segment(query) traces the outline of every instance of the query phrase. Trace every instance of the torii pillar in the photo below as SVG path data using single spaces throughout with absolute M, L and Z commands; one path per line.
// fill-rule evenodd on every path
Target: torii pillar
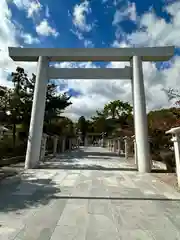
M 46 94 L 48 79 L 48 68 L 49 62 L 47 57 L 43 57 L 41 56 L 38 61 L 37 69 L 37 73 L 35 86 L 34 93 L 32 108 L 30 126 L 28 140 L 27 148 L 26 152 L 25 167 L 26 169 L 30 168 L 35 167 L 37 166 L 39 162 L 40 150 L 42 134 L 44 118 L 45 106 Z
M 146 102 L 144 84 L 143 75 L 142 62 L 141 57 L 137 56 L 133 56 L 131 63 L 132 65 L 133 96 L 134 117 L 135 131 L 135 135 L 137 147 L 137 152 L 138 170 L 141 172 L 151 172 L 150 156 L 150 152 L 148 138 L 148 127 L 146 109 Z

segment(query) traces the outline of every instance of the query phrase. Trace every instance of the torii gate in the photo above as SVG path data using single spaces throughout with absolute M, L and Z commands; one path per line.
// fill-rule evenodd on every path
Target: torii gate
M 25 168 L 33 168 L 37 166 L 39 161 L 41 142 L 43 126 L 46 94 L 47 85 L 48 79 L 125 79 L 132 80 L 132 92 L 133 98 L 135 134 L 137 149 L 138 168 L 139 172 L 150 172 L 151 170 L 148 136 L 145 93 L 144 86 L 142 65 L 142 61 L 165 61 L 170 59 L 174 54 L 174 46 L 168 46 L 166 47 L 156 47 L 134 48 L 106 48 L 108 49 L 98 48 L 67 49 L 59 48 L 17 48 L 9 47 L 9 56 L 15 61 L 21 61 L 38 62 L 34 94 L 31 117 L 28 141 L 25 164 Z M 104 69 L 99 68 L 85 69 L 68 69 L 49 67 L 49 62 L 53 61 L 126 61 L 130 61 L 131 66 L 120 69 L 112 69 L 108 68 Z

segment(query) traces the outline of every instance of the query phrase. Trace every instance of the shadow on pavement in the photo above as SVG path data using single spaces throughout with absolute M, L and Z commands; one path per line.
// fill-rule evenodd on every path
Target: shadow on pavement
M 106 159 L 108 159 L 112 157 L 125 157 L 125 155 L 124 154 L 120 154 L 120 155 L 116 153 L 112 152 L 107 152 L 109 151 L 105 152 L 91 151 L 87 151 L 88 148 L 80 148 L 78 149 L 72 150 L 71 152 L 67 152 L 63 154 L 59 154 L 59 157 L 63 157 L 68 159 L 79 158 L 90 158 L 88 157 L 94 158 L 103 159 L 103 157 Z M 98 148 L 97 149 L 98 151 Z
M 45 163 L 45 164 L 40 166 L 39 168 L 42 169 L 56 169 L 73 170 L 90 170 L 113 171 L 137 171 L 137 168 L 130 167 L 126 168 L 121 167 L 123 168 L 106 167 L 99 165 L 95 165 L 89 164 L 91 165 L 85 164 L 70 164 L 66 165 L 62 163 L 63 164 L 56 162 L 48 162 L 50 163 Z
M 180 199 L 174 198 L 164 198 L 160 197 L 154 198 L 146 197 L 142 198 L 144 197 L 107 197 L 99 196 L 95 197 L 97 196 L 91 197 L 92 196 L 87 197 L 81 196 L 53 196 L 57 199 L 80 199 L 97 200 L 104 200 L 121 201 L 125 201 L 123 200 L 128 201 L 128 200 L 130 201 L 134 200 L 135 201 L 142 201 L 140 200 L 145 201 L 143 200 L 150 201 L 175 201 L 180 202 Z
M 30 180 L 27 178 L 32 177 L 33 177 L 33 174 L 29 174 L 29 176 L 23 176 L 23 178 L 20 183 L 14 183 L 8 184 L 8 190 L 6 184 L 2 185 L 0 185 L 0 212 L 5 212 L 21 210 L 29 208 L 34 208 L 40 205 L 45 205 L 49 203 L 50 201 L 54 199 L 54 194 L 61 192 L 60 188 L 55 186 L 55 182 L 54 184 L 51 179 L 38 179 Z
M 168 173 L 168 170 L 162 169 L 153 169 L 152 168 L 151 173 Z
M 108 152 L 99 152 L 97 147 L 96 151 L 88 151 L 88 148 L 80 148 L 73 151 L 58 155 L 54 158 L 48 161 L 46 161 L 39 166 L 39 168 L 44 169 L 59 169 L 80 170 L 92 170 L 113 171 L 137 171 L 137 168 L 133 165 L 129 164 L 129 167 L 128 164 L 128 160 L 127 163 L 127 167 L 118 167 L 118 157 L 119 157 L 119 164 L 121 160 L 120 157 L 122 157 L 123 156 L 118 156 L 116 153 Z M 113 163 L 111 167 L 105 165 L 112 162 L 111 161 L 116 163 L 117 167 L 113 167 Z M 114 160 L 113 157 L 117 157 Z M 96 161 L 98 161 L 98 164 L 96 164 Z M 101 163 L 101 159 L 102 161 L 102 166 Z

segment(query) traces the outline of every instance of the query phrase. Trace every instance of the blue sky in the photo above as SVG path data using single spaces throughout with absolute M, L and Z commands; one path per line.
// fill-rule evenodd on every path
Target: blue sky
M 12 19 L 23 26 L 21 28 L 27 31 L 35 38 L 39 38 L 39 43 L 33 42 L 34 47 L 58 47 L 62 48 L 75 47 L 75 48 L 82 47 L 111 47 L 115 38 L 119 40 L 121 39 L 128 41 L 125 35 L 131 33 L 138 29 L 136 18 L 147 12 L 152 9 L 156 15 L 165 19 L 167 23 L 171 21 L 171 15 L 164 11 L 165 2 L 173 2 L 174 1 L 152 0 L 148 0 L 144 1 L 140 0 L 135 1 L 109 0 L 98 0 L 80 1 L 70 0 L 66 1 L 62 0 L 48 0 L 38 1 L 34 0 L 35 7 L 31 17 L 27 17 L 27 9 L 19 4 L 17 3 L 29 2 L 25 0 L 15 0 L 9 2 L 9 7 L 12 13 Z M 49 33 L 49 37 L 42 34 L 38 34 L 35 28 L 45 19 L 46 19 L 51 28 L 59 35 L 56 37 L 51 37 L 54 35 Z M 23 39 L 19 39 L 19 43 L 25 46 L 30 47 Z M 117 24 L 113 21 L 117 11 Z M 126 12 L 129 7 L 129 13 L 123 15 L 123 11 Z M 81 10 L 83 15 L 78 18 L 78 13 L 81 15 Z M 119 20 L 118 23 L 118 13 L 120 12 Z M 85 16 L 84 23 L 82 17 Z M 117 33 L 120 28 L 120 34 Z M 37 10 L 39 14 L 35 14 Z M 34 22 L 32 20 L 34 14 Z M 79 35 L 82 35 L 82 40 Z M 135 18 L 134 20 L 129 18 Z M 116 38 L 116 34 L 119 36 Z
M 30 74 L 36 71 L 36 65 L 33 63 L 14 63 L 8 56 L 7 47 L 12 46 L 35 47 L 85 48 L 92 48 L 129 47 L 160 46 L 173 45 L 176 47 L 175 54 L 171 61 L 158 64 L 157 63 L 143 63 L 147 105 L 147 110 L 171 106 L 167 98 L 162 90 L 163 87 L 168 87 L 179 88 L 180 58 L 180 53 L 179 49 L 180 45 L 180 2 L 171 0 L 88 0 L 83 1 L 67 0 L 1 0 L 2 9 L 0 15 L 1 19 L 0 26 L 0 63 L 1 67 L 0 74 L 0 84 L 10 86 L 11 84 L 7 79 L 8 73 L 14 70 L 17 65 L 21 65 Z M 73 95 L 72 101 L 73 105 L 66 110 L 66 115 L 74 119 L 82 115 L 88 117 L 92 115 L 96 109 L 101 109 L 108 101 L 119 99 L 131 102 L 131 85 L 130 81 L 122 80 L 64 80 L 60 79 L 56 81 L 61 92 L 66 91 Z M 104 63 L 56 63 L 56 67 L 123 67 L 129 63 L 116 62 Z

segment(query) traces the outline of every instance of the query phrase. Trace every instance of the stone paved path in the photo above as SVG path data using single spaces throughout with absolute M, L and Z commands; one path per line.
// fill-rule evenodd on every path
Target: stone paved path
M 29 170 L 25 171 L 23 175 L 20 183 L 5 184 L 0 186 L 0 240 L 77 240 L 100 240 L 111 239 L 124 240 L 145 239 L 170 240 L 180 239 L 180 194 L 170 187 L 156 179 L 150 174 L 140 174 L 129 164 L 122 158 L 111 154 L 105 149 L 92 147 L 90 148 L 82 148 L 77 152 L 62 156 L 51 160 L 51 164 L 47 163 L 39 169 Z

